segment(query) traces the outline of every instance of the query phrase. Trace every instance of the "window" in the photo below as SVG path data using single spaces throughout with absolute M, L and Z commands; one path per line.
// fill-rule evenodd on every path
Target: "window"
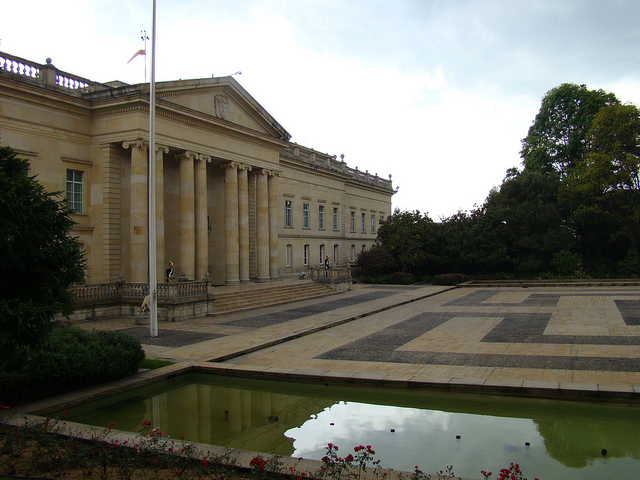
M 291 202 L 292 201 L 289 200 L 285 201 L 285 227 L 291 227 L 292 225 L 292 219 Z
M 83 209 L 83 173 L 82 171 L 67 169 L 67 176 L 66 191 L 68 203 L 68 208 L 76 213 L 82 213 Z
M 335 207 L 333 209 L 333 230 L 338 230 L 338 209 L 339 208 Z
M 319 229 L 324 229 L 324 206 L 320 205 L 319 208 Z
M 307 203 L 303 203 L 303 228 L 309 228 L 309 204 Z
M 333 261 L 336 266 L 338 263 L 339 246 L 338 245 L 334 245 L 333 252 Z
M 355 261 L 355 253 L 356 249 L 355 245 L 351 245 L 351 253 L 350 257 L 352 263 L 353 262 Z
M 292 246 L 289 244 L 287 244 L 286 247 L 285 252 L 286 266 L 289 267 L 291 266 L 291 250 Z
M 350 222 L 350 230 L 353 234 L 355 231 L 355 212 L 352 211 L 351 213 Z
M 309 245 L 304 245 L 303 250 L 303 263 L 304 265 L 308 265 L 309 263 Z
M 365 219 L 366 217 L 365 213 L 362 213 L 361 216 L 361 229 L 362 233 L 366 233 L 366 223 Z
M 371 233 L 375 233 L 375 214 L 372 214 L 371 217 Z
M 324 258 L 325 256 L 324 251 L 325 253 L 324 246 L 325 245 L 320 245 L 319 250 L 320 258 L 320 262 L 318 262 L 322 265 L 324 262 Z

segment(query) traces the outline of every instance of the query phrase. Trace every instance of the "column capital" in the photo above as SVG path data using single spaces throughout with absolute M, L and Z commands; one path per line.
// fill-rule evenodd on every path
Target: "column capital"
M 163 151 L 166 155 L 169 151 L 169 147 L 167 146 L 156 144 L 155 147 L 155 151 L 158 152 Z
M 221 165 L 221 168 L 225 168 L 236 169 L 240 168 L 242 164 L 240 162 L 232 161 Z
M 174 156 L 178 159 L 187 159 L 194 160 L 198 158 L 199 156 L 200 155 L 195 152 L 191 151 L 185 151 Z
M 247 172 L 252 171 L 252 166 L 245 164 L 240 164 L 238 167 L 239 170 L 246 170 Z
M 198 156 L 198 160 L 203 161 L 201 162 L 211 163 L 211 156 L 203 154 L 199 154 Z
M 269 175 L 272 177 L 280 178 L 282 175 L 283 171 L 281 170 L 271 170 Z
M 148 142 L 144 140 L 139 138 L 139 139 L 128 141 L 126 141 L 122 143 L 122 147 L 125 149 L 129 149 L 131 147 L 137 147 L 139 148 L 144 147 L 148 148 L 149 144 Z

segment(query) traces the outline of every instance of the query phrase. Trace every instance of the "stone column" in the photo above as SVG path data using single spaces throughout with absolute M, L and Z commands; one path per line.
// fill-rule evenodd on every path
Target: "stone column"
M 249 233 L 249 202 L 248 179 L 248 172 L 252 167 L 245 165 L 241 165 L 238 171 L 238 182 L 239 234 L 239 265 L 240 283 L 246 283 L 250 282 L 249 264 L 250 260 Z
M 165 233 L 164 222 L 165 218 L 164 213 L 164 155 L 170 150 L 166 147 L 156 145 L 156 236 L 156 259 L 157 281 L 164 282 L 165 276 L 165 270 L 167 267 L 168 260 L 165 260 Z
M 148 282 L 148 183 L 147 178 L 148 168 L 147 145 L 141 140 L 123 143 L 123 148 L 131 148 L 130 204 L 130 266 L 131 282 Z
M 98 283 L 114 283 L 122 272 L 122 241 L 121 218 L 121 183 L 122 185 L 120 159 L 121 151 L 116 144 L 102 145 L 102 163 L 103 173 L 102 177 L 103 211 L 102 219 L 103 233 L 103 278 Z
M 195 280 L 203 280 L 208 270 L 208 229 L 207 206 L 207 187 L 206 164 L 211 161 L 209 156 L 200 155 L 199 158 L 195 163 L 195 222 L 196 232 L 195 236 L 196 268 Z
M 180 186 L 179 209 L 180 213 L 179 228 L 179 260 L 176 266 L 176 274 L 180 277 L 184 274 L 187 279 L 193 280 L 195 277 L 195 215 L 194 208 L 195 204 L 194 181 L 194 160 L 198 155 L 193 152 L 186 152 L 178 157 L 180 161 Z
M 269 281 L 269 208 L 268 185 L 268 178 L 269 171 L 265 169 L 258 171 L 257 180 L 256 220 L 257 234 L 257 269 L 258 271 L 257 282 L 263 282 Z
M 225 257 L 226 267 L 226 285 L 233 285 L 239 283 L 239 236 L 238 213 L 238 168 L 239 164 L 235 162 L 231 162 L 223 167 L 225 170 L 225 244 L 226 253 Z
M 279 210 L 278 197 L 278 179 L 281 172 L 272 172 L 268 179 L 268 192 L 269 238 L 269 273 L 271 280 L 275 280 L 279 278 L 278 264 L 279 258 L 278 243 L 278 214 Z

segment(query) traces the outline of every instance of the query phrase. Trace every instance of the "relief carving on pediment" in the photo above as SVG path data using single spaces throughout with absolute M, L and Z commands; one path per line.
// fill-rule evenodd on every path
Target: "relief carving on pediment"
M 219 94 L 214 96 L 215 115 L 220 118 L 224 120 L 229 120 L 228 115 L 229 117 L 230 104 L 229 99 L 225 95 Z

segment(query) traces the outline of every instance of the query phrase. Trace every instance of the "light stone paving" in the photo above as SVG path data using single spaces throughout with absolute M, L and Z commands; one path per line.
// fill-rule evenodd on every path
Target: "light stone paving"
M 213 368 L 268 374 L 303 375 L 329 379 L 357 380 L 494 388 L 537 391 L 596 392 L 627 394 L 640 393 L 640 312 L 640 289 L 631 287 L 479 288 L 358 286 L 352 291 L 324 298 L 237 314 L 159 325 L 160 339 L 141 339 L 148 358 L 203 362 Z M 163 331 L 200 333 L 216 336 L 176 346 L 162 344 Z M 84 324 L 83 329 L 125 329 L 133 325 L 121 321 Z

